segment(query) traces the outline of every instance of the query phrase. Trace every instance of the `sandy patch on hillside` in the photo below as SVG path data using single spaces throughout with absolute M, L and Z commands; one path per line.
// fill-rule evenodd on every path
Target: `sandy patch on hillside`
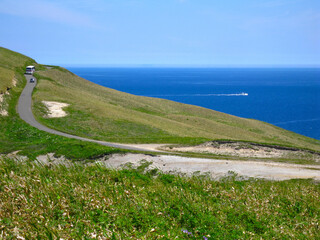
M 8 107 L 6 103 L 4 103 L 4 95 L 8 95 L 10 94 L 8 90 L 10 89 L 11 88 L 6 88 L 8 89 L 7 91 L 2 94 L 0 94 L 0 116 L 8 116 L 8 111 L 4 108 Z M 17 80 L 15 77 L 12 80 L 12 84 L 14 88 L 17 84 Z
M 245 179 L 250 178 L 258 178 L 272 180 L 305 179 L 310 178 L 320 181 L 320 166 L 316 165 L 303 165 L 283 163 L 266 162 L 246 161 L 221 160 L 190 158 L 178 156 L 162 155 L 154 156 L 156 155 L 136 154 L 127 153 L 129 154 L 114 154 L 109 157 L 107 156 L 96 161 L 87 163 L 84 163 L 85 165 L 100 164 L 112 169 L 117 169 L 126 168 L 129 166 L 136 168 L 146 161 L 150 163 L 147 169 L 158 169 L 164 173 L 177 174 L 184 174 L 188 176 L 195 175 L 206 175 L 213 179 L 220 179 L 220 178 L 236 174 L 237 176 Z M 37 160 L 41 165 L 46 165 L 50 166 L 62 164 L 68 166 L 72 165 L 73 163 L 63 157 L 55 158 L 53 153 L 45 155 L 39 156 L 38 155 Z
M 42 101 L 43 104 L 47 107 L 48 111 L 47 117 L 50 118 L 59 118 L 67 116 L 67 113 L 62 109 L 65 107 L 69 106 L 69 104 L 65 103 L 50 101 Z
M 78 162 L 78 164 L 90 165 L 97 164 L 103 165 L 112 169 L 119 169 L 131 167 L 135 168 L 146 162 L 150 163 L 146 170 L 157 169 L 165 173 L 174 174 L 181 174 L 189 176 L 196 175 L 205 175 L 213 179 L 219 179 L 226 176 L 235 175 L 240 178 L 246 179 L 249 178 L 257 178 L 271 180 L 305 179 L 311 178 L 320 182 L 320 165 L 305 165 L 282 163 L 268 162 L 246 161 L 220 160 L 208 159 L 192 158 L 168 155 L 152 155 L 127 153 L 129 154 L 114 154 L 110 156 L 106 156 L 95 161 L 85 162 Z M 75 163 L 67 159 L 63 156 L 55 157 L 53 153 L 37 156 L 37 163 L 51 167 L 57 165 L 71 166 Z M 19 161 L 26 161 L 27 157 L 17 155 L 17 151 L 5 156 L 10 157 Z
M 15 77 L 12 79 L 12 83 L 14 87 L 17 85 L 17 79 Z
M 8 116 L 8 112 L 5 108 L 4 110 L 4 107 L 5 104 L 3 104 L 4 98 L 4 94 L 0 94 L 0 116 Z
M 56 157 L 55 158 L 54 153 L 49 153 L 45 155 L 41 155 L 36 158 L 36 159 L 40 164 L 45 165 L 51 166 L 52 165 L 64 165 L 68 166 L 73 164 L 72 163 L 71 161 L 66 159 L 64 156 Z
M 187 152 L 205 153 L 209 154 L 233 156 L 239 157 L 260 158 L 287 158 L 306 159 L 313 160 L 316 162 L 320 162 L 320 154 L 313 153 L 308 151 L 277 147 L 269 146 L 265 146 L 254 144 L 249 143 L 229 142 L 222 143 L 220 142 L 209 142 L 196 146 L 188 146 L 184 147 L 174 146 L 161 148 L 168 151 Z
M 167 152 L 161 149 L 163 149 L 167 146 L 169 145 L 167 144 L 118 144 L 120 145 L 132 147 L 136 148 L 143 149 L 155 152 Z
M 0 116 L 8 116 L 8 111 L 6 110 L 0 110 Z

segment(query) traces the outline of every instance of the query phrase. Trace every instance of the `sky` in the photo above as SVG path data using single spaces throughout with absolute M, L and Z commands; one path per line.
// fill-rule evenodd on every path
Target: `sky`
M 320 0 L 170 0 L 26 0 L 0 0 L 0 46 L 25 54 L 44 64 L 75 65 L 208 65 L 228 66 L 241 65 L 277 65 L 320 66 Z

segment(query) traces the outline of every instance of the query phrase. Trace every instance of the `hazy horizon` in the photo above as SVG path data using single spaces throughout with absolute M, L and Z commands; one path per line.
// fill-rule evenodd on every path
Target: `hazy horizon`
M 231 65 L 225 65 L 195 64 L 63 64 L 56 63 L 47 65 L 55 65 L 65 67 L 70 67 L 75 68 L 79 67 L 100 68 L 117 67 L 122 68 L 120 67 L 137 68 L 160 68 L 164 67 L 171 68 L 320 68 L 320 65 L 288 65 L 284 64 L 280 65 L 267 65 L 269 64 L 261 65 L 240 65 L 242 64 L 235 65 L 237 64 Z

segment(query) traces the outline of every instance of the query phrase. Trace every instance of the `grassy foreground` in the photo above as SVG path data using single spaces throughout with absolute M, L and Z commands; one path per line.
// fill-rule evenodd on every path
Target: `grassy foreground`
M 49 167 L 3 159 L 0 162 L 0 238 L 15 239 L 19 236 L 29 239 L 193 239 L 319 239 L 320 203 L 320 185 L 309 180 L 296 180 L 277 182 L 258 180 L 237 181 L 233 176 L 219 181 L 213 181 L 203 177 L 194 177 L 190 178 L 164 174 L 154 171 L 145 172 L 146 163 L 137 168 L 117 171 L 97 165 L 90 166 L 76 165 L 68 167 L 62 166 Z

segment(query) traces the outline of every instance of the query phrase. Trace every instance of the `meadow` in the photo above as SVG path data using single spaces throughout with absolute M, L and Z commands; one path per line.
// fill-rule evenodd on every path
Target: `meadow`
M 8 73 L 7 80 L 14 76 L 18 85 L 10 89 L 7 98 L 9 116 L 0 117 L 0 203 L 0 238 L 5 239 L 272 239 L 319 239 L 320 193 L 320 184 L 312 180 L 268 181 L 254 179 L 244 180 L 232 173 L 219 181 L 210 180 L 206 175 L 189 177 L 176 174 L 165 174 L 156 169 L 148 170 L 149 163 L 143 160 L 136 169 L 129 165 L 120 170 L 109 169 L 101 165 L 93 163 L 94 159 L 114 153 L 125 153 L 126 151 L 57 136 L 40 131 L 30 126 L 21 120 L 16 112 L 16 105 L 20 94 L 25 84 L 24 71 L 26 65 L 37 65 L 39 84 L 34 94 L 34 111 L 38 119 L 48 126 L 78 135 L 99 139 L 123 142 L 157 142 L 194 144 L 213 139 L 222 138 L 285 145 L 319 150 L 318 141 L 298 135 L 259 121 L 239 118 L 201 108 L 158 99 L 139 97 L 100 87 L 76 76 L 62 68 L 39 65 L 31 58 L 0 48 L 0 66 Z M 54 100 L 70 103 L 69 117 L 62 119 L 45 119 L 46 110 L 41 104 L 41 100 Z M 35 160 L 38 155 L 55 152 L 55 156 L 64 156 L 74 163 L 61 165 L 42 165 Z M 4 155 L 17 151 L 27 159 Z
M 111 170 L 99 165 L 44 166 L 31 162 L 20 162 L 5 158 L 0 160 L 0 238 L 11 239 L 23 238 L 28 239 L 89 239 L 319 239 L 320 193 L 320 185 L 310 180 L 293 180 L 280 182 L 259 180 L 239 180 L 234 174 L 219 181 L 212 181 L 205 176 L 189 177 L 165 174 L 155 170 L 147 171 L 148 162 L 144 162 L 136 169 L 130 168 L 119 170 Z

